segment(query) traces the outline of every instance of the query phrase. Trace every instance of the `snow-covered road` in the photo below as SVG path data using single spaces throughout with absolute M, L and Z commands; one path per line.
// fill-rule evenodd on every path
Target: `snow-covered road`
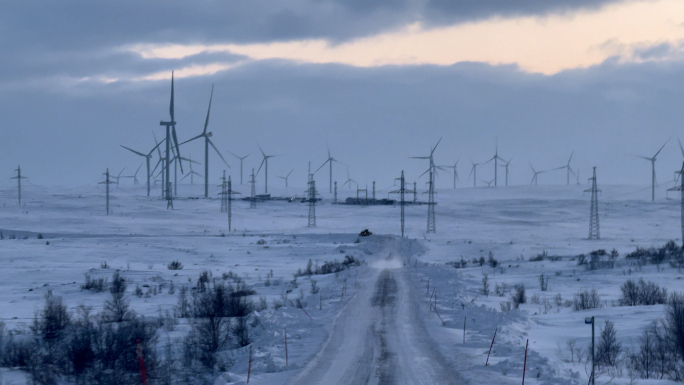
M 422 316 L 415 294 L 411 292 L 407 277 L 408 273 L 401 260 L 389 258 L 374 264 L 366 271 L 368 284 L 359 288 L 354 297 L 340 314 L 326 343 L 320 352 L 291 383 L 298 384 L 464 384 L 456 372 L 456 368 L 450 368 L 432 346 L 430 338 L 423 327 Z

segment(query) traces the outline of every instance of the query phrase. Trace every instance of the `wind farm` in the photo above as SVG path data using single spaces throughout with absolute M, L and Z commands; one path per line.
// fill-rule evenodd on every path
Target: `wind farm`
M 0 186 L 1 218 L 10 225 L 0 228 L 0 241 L 22 262 L 8 261 L 12 273 L 39 277 L 14 283 L 8 278 L 0 283 L 0 301 L 26 301 L 6 323 L 17 330 L 34 325 L 35 309 L 53 293 L 96 307 L 105 294 L 116 296 L 114 273 L 124 275 L 129 289 L 123 289 L 131 311 L 119 321 L 103 317 L 102 325 L 142 322 L 143 318 L 161 316 L 153 323 L 144 323 L 165 338 L 175 334 L 184 340 L 168 340 L 174 375 L 197 376 L 197 368 L 213 380 L 251 376 L 252 383 L 316 383 L 311 377 L 327 366 L 309 358 L 320 354 L 321 360 L 332 365 L 341 360 L 338 353 L 324 347 L 327 336 L 341 338 L 336 325 L 377 322 L 374 313 L 380 306 L 371 304 L 376 293 L 381 293 L 393 283 L 375 289 L 379 273 L 398 286 L 397 296 L 426 294 L 408 305 L 405 325 L 427 341 L 442 333 L 447 336 L 435 343 L 437 349 L 452 349 L 455 345 L 469 371 L 455 371 L 453 361 L 440 366 L 430 381 L 462 376 L 472 382 L 486 376 L 491 383 L 506 383 L 511 369 L 500 362 L 514 362 L 519 366 L 521 328 L 535 337 L 534 358 L 547 368 L 538 377 L 551 384 L 588 362 L 569 362 L 552 342 L 566 338 L 566 332 L 579 339 L 584 331 L 573 330 L 578 316 L 594 309 L 574 310 L 573 299 L 599 271 L 605 275 L 593 286 L 606 295 L 600 310 L 604 318 L 621 319 L 620 299 L 616 294 L 628 273 L 616 273 L 615 265 L 646 280 L 662 279 L 663 285 L 677 286 L 679 274 L 675 264 L 683 230 L 684 199 L 670 199 L 664 191 L 681 191 L 681 166 L 670 161 L 672 149 L 657 143 L 654 156 L 637 156 L 651 163 L 650 185 L 604 184 L 608 173 L 593 165 L 590 153 L 582 148 L 517 150 L 512 139 L 491 153 L 491 139 L 465 144 L 453 133 L 417 139 L 405 147 L 388 149 L 380 145 L 372 148 L 389 159 L 379 161 L 374 151 L 367 154 L 332 140 L 329 145 L 325 134 L 312 135 L 311 150 L 303 153 L 268 135 L 237 143 L 234 138 L 240 125 L 225 125 L 223 84 L 212 84 L 207 107 L 205 85 L 202 90 L 203 107 L 196 112 L 180 105 L 185 89 L 172 72 L 170 100 L 159 94 L 159 104 L 169 102 L 169 120 L 161 120 L 164 137 L 158 142 L 155 120 L 139 123 L 147 128 L 122 142 L 106 144 L 118 155 L 85 186 L 45 188 L 35 182 L 39 171 L 9 164 L 6 189 Z M 203 294 L 218 290 L 250 303 L 243 315 L 183 314 L 183 297 L 198 312 Z M 206 349 L 194 339 L 206 334 L 211 320 L 223 319 L 222 330 L 243 330 L 246 334 L 224 334 L 225 344 L 206 355 L 217 360 L 230 357 L 212 373 L 190 349 Z M 632 333 L 647 327 L 663 310 L 664 302 L 633 316 L 632 323 L 619 324 Z M 486 351 L 494 329 L 502 346 L 489 367 L 469 355 L 474 349 Z M 653 255 L 670 255 L 668 262 L 657 265 L 632 261 L 638 253 L 651 253 L 640 245 L 652 245 Z M 656 167 L 671 167 L 677 189 L 657 185 Z M 534 300 L 512 306 L 516 285 L 526 285 Z M 375 346 L 348 327 L 340 326 L 352 342 L 365 349 Z M 639 183 L 640 160 L 626 152 L 619 155 L 621 162 L 632 162 L 634 183 Z M 568 306 L 538 285 L 554 270 L 552 293 L 573 302 Z M 29 379 L 26 369 L 6 368 L 12 376 Z M 65 266 L 64 258 L 75 254 L 80 266 Z M 241 163 L 231 167 L 222 154 L 229 154 Z M 112 300 L 99 305 L 108 318 Z M 416 347 L 421 354 L 436 354 L 431 347 Z M 579 169 L 591 170 L 591 178 L 580 179 Z M 403 379 L 413 380 L 411 372 L 396 369 Z M 653 143 L 640 144 L 639 153 L 647 153 Z M 637 342 L 620 337 L 621 344 L 637 347 Z M 139 348 L 151 356 L 156 351 L 153 345 Z M 195 369 L 179 362 L 186 353 Z M 103 291 L 91 287 L 93 279 L 102 281 Z M 477 159 L 468 170 L 459 160 Z M 353 362 L 365 365 L 365 358 L 353 356 Z M 484 289 L 490 278 L 498 288 Z M 462 342 L 464 316 L 469 324 Z M 284 336 L 291 338 L 285 355 Z M 389 327 L 396 336 L 407 332 Z M 328 184 L 328 189 L 316 187 L 316 182 Z M 245 166 L 251 174 L 243 180 Z

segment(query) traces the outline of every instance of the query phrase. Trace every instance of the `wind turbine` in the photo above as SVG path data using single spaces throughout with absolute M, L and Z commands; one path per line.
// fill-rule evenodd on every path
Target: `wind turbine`
M 263 166 L 265 166 L 265 194 L 269 193 L 268 192 L 268 159 L 276 156 L 278 155 L 267 155 L 260 146 L 258 146 L 260 151 L 262 154 L 263 158 L 261 163 L 255 175 L 259 175 L 258 174 Z
M 476 181 L 477 179 L 476 174 L 477 166 L 483 163 L 476 163 L 471 161 L 472 166 L 471 169 L 469 176 L 473 176 L 473 186 L 475 189 L 476 185 Z
M 138 178 L 137 180 L 137 175 L 139 171 L 142 166 L 142 164 L 140 164 L 133 175 L 125 175 L 120 177 L 122 178 L 126 178 L 133 179 L 134 185 L 138 185 L 139 183 Z
M 116 185 L 118 186 L 120 181 L 121 175 L 126 168 L 127 167 L 124 167 L 115 178 L 116 178 Z
M 227 167 L 230 168 L 229 164 L 226 161 L 223 156 L 214 144 L 210 139 L 212 132 L 207 132 L 209 121 L 214 87 L 212 83 L 211 94 L 203 131 L 202 133 L 180 144 L 181 145 L 195 140 L 203 137 L 205 140 L 205 165 L 205 192 L 204 194 L 205 198 L 208 198 L 209 188 L 209 147 L 210 145 L 219 156 Z
M 332 177 L 333 172 L 332 170 L 333 162 L 337 162 L 344 165 L 342 162 L 340 162 L 332 157 L 330 152 L 329 145 L 327 149 L 328 153 L 328 157 L 326 161 L 315 171 L 314 170 L 314 174 L 324 166 L 325 166 L 327 162 L 329 165 L 329 192 L 332 193 L 333 175 Z
M 538 185 L 538 174 L 540 174 L 545 172 L 547 171 L 536 171 L 532 165 L 531 163 L 529 164 L 533 172 L 533 176 L 530 184 Z
M 569 185 L 570 176 L 571 172 L 574 176 L 574 171 L 571 169 L 570 164 L 572 157 L 574 154 L 574 150 L 571 154 L 569 159 L 566 165 L 553 169 L 556 170 L 566 169 L 566 171 L 567 177 L 566 175 L 567 181 L 567 185 Z
M 150 165 L 150 161 L 152 157 L 152 153 L 157 150 L 161 142 L 159 142 L 146 154 L 137 151 L 125 146 L 121 145 L 121 147 L 130 151 L 136 154 L 145 158 L 146 159 L 147 181 L 147 196 L 150 197 L 150 180 L 151 174 Z M 156 143 L 156 137 L 155 140 Z
M 441 142 L 442 138 L 441 137 L 432 149 L 431 147 L 430 155 L 428 156 L 422 156 L 418 157 L 418 156 L 414 157 L 410 157 L 408 158 L 415 159 L 428 159 L 429 161 L 429 170 L 424 173 L 421 176 L 428 172 L 429 171 L 433 171 L 434 174 L 434 172 L 435 166 L 433 156 L 436 149 L 440 142 Z
M 350 176 L 349 171 L 347 166 L 347 179 L 345 182 L 341 187 L 345 187 L 343 186 L 349 184 L 348 190 L 349 189 L 351 189 L 351 183 L 356 183 L 358 187 L 358 183 L 354 180 L 350 178 Z
M 459 160 L 458 160 L 451 166 L 436 166 L 439 168 L 444 169 L 449 168 L 453 169 L 453 188 L 455 191 L 456 187 L 456 181 L 459 179 L 457 169 L 457 165 Z
M 243 160 L 251 154 L 246 155 L 242 157 L 239 156 L 229 151 L 229 153 L 235 157 L 240 160 L 240 185 L 244 184 L 243 183 Z
M 508 167 L 512 160 L 512 157 L 510 160 L 503 165 L 499 166 L 505 168 L 505 174 L 506 186 L 508 186 L 508 179 L 509 171 Z
M 294 170 L 293 168 L 285 177 L 281 176 L 278 176 L 278 178 L 282 179 L 285 181 L 286 189 L 288 186 L 288 179 L 290 175 Z
M 490 162 L 490 161 L 494 160 L 494 186 L 496 187 L 498 184 L 498 160 L 502 160 L 504 162 L 506 161 L 498 155 L 498 140 L 497 140 L 495 148 L 495 153 L 492 158 L 489 159 L 486 163 Z
M 484 180 L 480 180 L 484 183 L 487 184 L 487 187 L 491 187 L 491 185 L 495 180 L 493 179 L 489 181 Z
M 166 163 L 165 172 L 165 197 L 167 201 L 167 208 L 173 208 L 173 202 L 172 204 L 173 197 L 171 189 L 170 180 L 171 142 L 172 140 L 176 150 L 176 154 L 180 157 L 179 147 L 175 127 L 176 123 L 174 117 L 174 72 L 172 71 L 171 93 L 169 110 L 170 114 L 170 121 L 160 121 L 160 126 L 165 126 L 166 130 L 166 150 L 165 165 Z M 183 173 L 182 162 L 180 162 L 181 173 Z
M 655 199 L 655 187 L 656 181 L 655 166 L 655 162 L 658 155 L 669 141 L 669 138 L 662 147 L 658 150 L 654 156 L 650 158 L 648 157 L 636 155 L 637 157 L 650 161 L 652 166 L 652 201 L 656 200 Z

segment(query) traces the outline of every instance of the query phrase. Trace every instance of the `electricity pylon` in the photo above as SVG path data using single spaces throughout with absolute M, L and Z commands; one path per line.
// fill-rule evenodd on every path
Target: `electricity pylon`
M 589 230 L 589 239 L 600 239 L 599 221 L 598 210 L 598 193 L 596 175 L 596 167 L 593 167 L 593 177 L 588 179 L 592 182 L 591 195 L 590 223 Z
M 15 170 L 17 173 L 18 174 L 10 179 L 17 179 L 18 187 L 18 201 L 20 207 L 21 205 L 21 180 L 23 179 L 27 179 L 27 178 L 22 176 L 20 166 L 17 166 L 19 167 Z

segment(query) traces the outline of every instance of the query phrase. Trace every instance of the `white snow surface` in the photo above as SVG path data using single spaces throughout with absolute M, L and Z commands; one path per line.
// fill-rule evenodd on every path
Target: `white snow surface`
M 585 349 L 590 340 L 590 327 L 584 324 L 584 317 L 597 316 L 597 334 L 606 319 L 614 322 L 622 346 L 634 348 L 644 327 L 665 315 L 664 306 L 618 307 L 621 284 L 628 279 L 654 281 L 672 291 L 683 291 L 682 274 L 668 266 L 635 267 L 624 261 L 623 255 L 639 247 L 661 246 L 670 239 L 681 243 L 679 199 L 661 199 L 651 203 L 648 189 L 631 186 L 603 186 L 599 201 L 601 240 L 588 241 L 589 197 L 585 186 L 532 186 L 443 190 L 437 191 L 437 234 L 425 234 L 427 205 L 406 206 L 406 239 L 399 239 L 399 206 L 334 206 L 328 193 L 317 207 L 317 228 L 307 228 L 308 204 L 281 201 L 263 202 L 250 210 L 247 202 L 233 201 L 233 232 L 228 234 L 226 213 L 219 213 L 220 200 L 187 198 L 201 195 L 202 185 L 181 185 L 174 210 L 167 210 L 156 188 L 151 199 L 144 196 L 144 187 L 112 186 L 111 215 L 105 216 L 103 186 L 66 189 L 25 185 L 22 206 L 17 205 L 15 188 L 0 189 L 0 263 L 0 317 L 10 329 L 27 330 L 48 289 L 62 297 L 71 310 L 82 304 L 101 310 L 107 294 L 81 290 L 85 275 L 110 278 L 116 268 L 128 281 L 130 305 L 139 315 L 156 316 L 172 310 L 178 298 L 168 292 L 169 285 L 193 285 L 200 272 L 208 269 L 215 277 L 232 270 L 256 290 L 255 303 L 264 296 L 269 308 L 255 313 L 260 325 L 253 329 L 253 360 L 250 384 L 432 384 L 517 384 L 521 381 L 525 342 L 530 340 L 525 384 L 587 384 L 588 368 L 584 363 L 570 362 L 566 346 L 572 339 Z M 316 264 L 343 259 L 348 254 L 365 262 L 339 274 L 292 278 L 310 259 Z M 615 268 L 587 271 L 574 260 L 579 253 L 615 248 L 621 255 Z M 554 305 L 556 296 L 569 301 L 579 290 L 596 288 L 604 306 L 589 312 Z M 215 380 L 217 384 L 246 382 L 248 350 L 244 348 L 225 352 L 235 364 Z M 516 310 L 502 312 L 499 304 L 508 300 L 493 293 L 495 285 L 525 284 L 528 302 Z M 458 270 L 445 263 L 488 256 L 490 251 L 500 264 L 497 268 L 472 263 Z M 0 371 L 0 383 L 24 383 L 26 377 L 17 370 Z M 189 328 L 183 320 L 174 331 L 162 331 L 160 341 L 181 338 Z M 630 384 L 627 374 L 615 377 L 603 372 L 596 383 Z M 302 300 L 304 310 L 289 305 L 275 309 L 270 305 L 285 298 Z M 275 188 L 274 196 L 302 196 L 301 189 Z M 560 260 L 531 262 L 529 258 L 544 251 Z M 489 276 L 492 293 L 485 297 L 481 292 L 483 273 Z M 541 273 L 550 278 L 548 291 L 542 292 L 537 281 Z M 167 264 L 178 259 L 185 267 L 180 271 L 167 270 Z M 285 366 L 283 330 L 288 334 L 288 362 Z M 495 329 L 497 333 L 488 366 L 484 366 Z M 672 384 L 666 380 L 638 380 L 638 384 Z M 131 294 L 137 285 L 150 294 L 139 298 Z M 368 227 L 375 235 L 358 238 L 358 232 Z M 377 298 L 383 291 L 391 299 L 382 306 Z M 311 279 L 322 289 L 319 294 L 311 294 Z M 436 293 L 437 314 L 432 309 Z

